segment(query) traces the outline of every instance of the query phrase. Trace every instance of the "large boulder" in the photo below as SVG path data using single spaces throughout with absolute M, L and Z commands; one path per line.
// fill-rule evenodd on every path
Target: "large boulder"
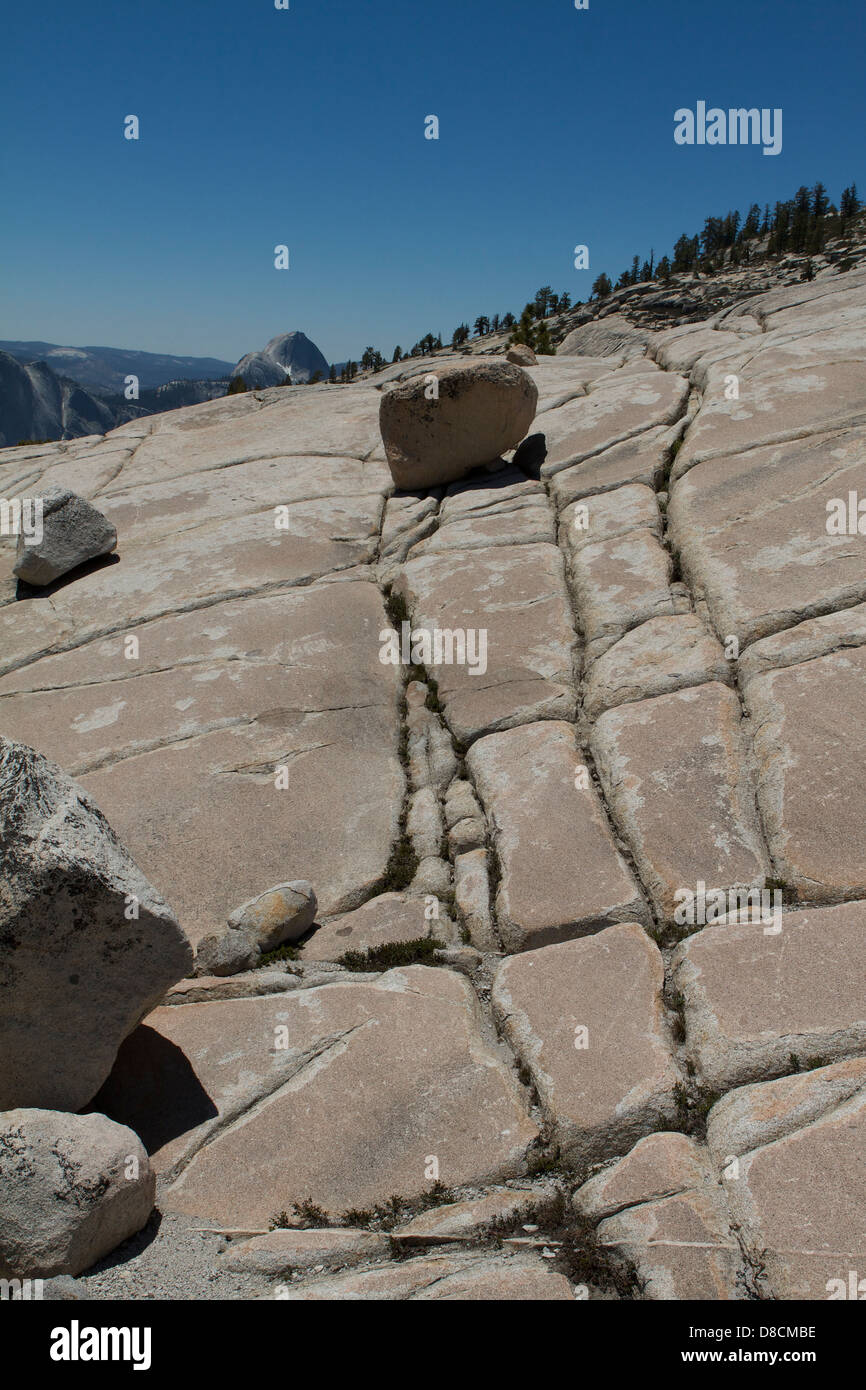
M 380 405 L 380 425 L 389 467 L 397 487 L 413 491 L 456 480 L 477 466 L 488 464 L 521 442 L 534 419 L 538 397 L 537 385 L 525 371 L 509 362 L 493 361 L 451 367 L 418 376 L 385 392 Z
M 156 1180 L 143 1145 L 134 1132 L 98 1113 L 80 1116 L 39 1109 L 14 1109 L 0 1115 L 0 1278 L 28 1278 L 81 1273 L 145 1225 L 153 1209 Z
M 117 530 L 93 505 L 67 488 L 53 487 L 42 495 L 43 510 L 41 539 L 32 543 L 22 534 L 19 539 L 14 575 L 33 586 L 45 586 L 83 563 L 115 551 L 117 541 Z
M 23 1106 L 76 1111 L 87 1104 L 110 1072 L 120 1043 L 173 984 L 191 972 L 193 950 L 165 902 L 141 874 L 88 794 L 39 753 L 0 736 L 0 1066 L 0 1110 Z

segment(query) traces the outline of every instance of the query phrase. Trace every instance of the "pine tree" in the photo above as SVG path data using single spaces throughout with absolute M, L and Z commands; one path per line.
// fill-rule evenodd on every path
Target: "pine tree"
M 538 319 L 543 319 L 548 315 L 550 302 L 552 295 L 552 289 L 549 285 L 543 287 L 537 291 L 535 298 L 534 305 L 535 314 Z
M 555 355 L 555 350 L 547 323 L 543 320 L 538 326 L 535 332 L 535 342 L 534 349 L 537 354 L 542 355 Z
M 844 232 L 847 223 L 856 216 L 860 208 L 860 204 L 856 190 L 856 183 L 844 189 L 840 201 L 840 212 L 841 228 Z
M 599 299 L 607 297 L 612 292 L 612 286 L 609 278 L 604 272 L 595 279 L 591 293 Z
M 516 344 L 524 344 L 534 350 L 536 342 L 536 333 L 531 306 L 527 304 L 524 309 L 518 324 L 511 336 L 510 342 Z

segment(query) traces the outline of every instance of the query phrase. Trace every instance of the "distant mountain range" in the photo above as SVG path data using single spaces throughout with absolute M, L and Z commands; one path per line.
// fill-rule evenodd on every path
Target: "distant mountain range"
M 186 357 L 107 347 L 72 347 L 42 342 L 0 341 L 0 349 L 22 363 L 44 362 L 57 374 L 71 379 L 91 390 L 102 393 L 122 394 L 127 375 L 137 375 L 141 389 L 155 388 L 180 379 L 194 380 L 228 378 L 234 369 L 231 362 L 213 358 Z
M 325 381 L 331 368 L 313 341 L 299 330 L 274 337 L 262 351 L 248 354 L 236 365 L 220 359 L 188 357 L 103 347 L 66 347 L 39 341 L 0 341 L 0 447 L 14 446 L 23 441 L 74 438 L 93 433 L 104 433 L 129 419 L 201 403 L 227 393 L 230 378 L 241 376 L 249 389 L 310 381 L 318 372 Z M 140 392 L 136 400 L 127 400 L 124 393 L 127 376 L 137 376 Z

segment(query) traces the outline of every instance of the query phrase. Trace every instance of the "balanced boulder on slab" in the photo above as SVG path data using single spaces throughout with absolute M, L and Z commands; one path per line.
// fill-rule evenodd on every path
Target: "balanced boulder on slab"
M 515 448 L 526 435 L 535 414 L 539 391 L 530 376 L 516 365 L 506 362 L 484 362 L 465 366 L 457 366 L 419 376 L 384 393 L 380 408 L 380 425 L 388 463 L 396 486 L 410 491 L 456 480 L 473 468 L 492 462 L 506 451 Z

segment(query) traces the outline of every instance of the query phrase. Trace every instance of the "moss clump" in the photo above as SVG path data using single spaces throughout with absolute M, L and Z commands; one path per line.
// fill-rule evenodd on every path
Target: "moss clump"
M 419 861 L 411 839 L 405 828 L 405 813 L 401 819 L 400 832 L 391 852 L 379 892 L 401 892 L 410 885 L 417 871 Z
M 402 966 L 414 964 L 435 964 L 435 952 L 444 949 L 444 943 L 436 938 L 419 938 L 403 942 L 388 943 L 368 948 L 364 951 L 348 951 L 340 957 L 338 963 L 353 971 L 379 972 Z
M 290 943 L 285 943 L 271 951 L 261 954 L 255 968 L 260 969 L 268 967 L 284 962 L 295 961 L 299 959 L 299 952 L 298 947 Z

